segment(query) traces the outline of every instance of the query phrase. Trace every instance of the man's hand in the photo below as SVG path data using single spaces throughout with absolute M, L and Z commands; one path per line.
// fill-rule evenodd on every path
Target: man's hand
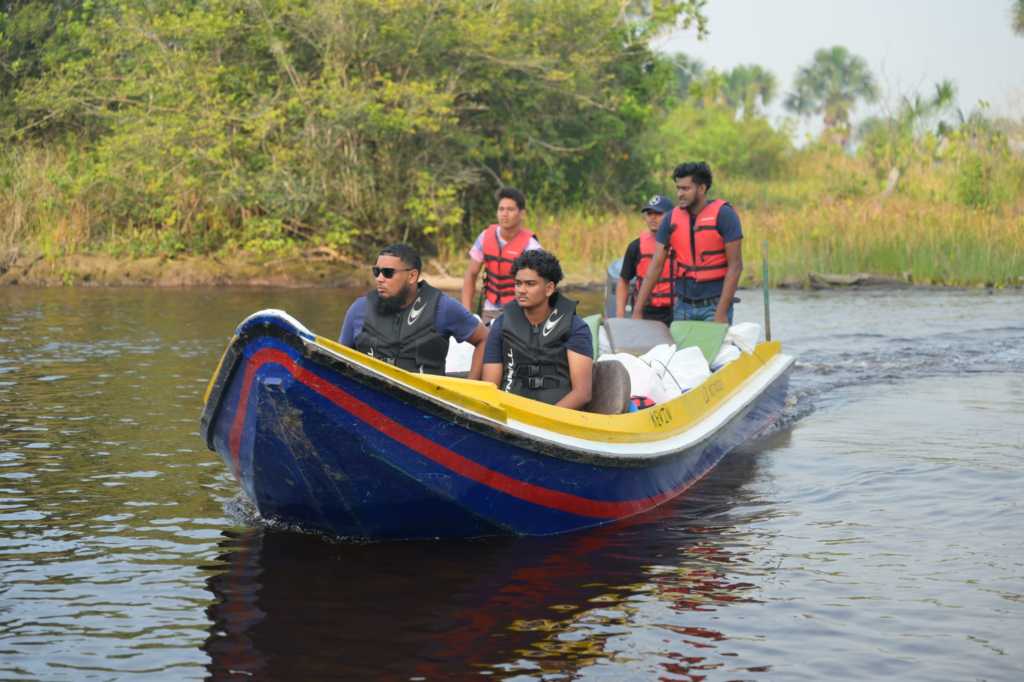
M 616 318 L 626 318 L 625 310 L 628 297 L 629 284 L 623 277 L 619 277 L 617 281 L 616 292 Z
M 647 304 L 663 270 L 667 257 L 667 250 L 666 245 L 658 243 L 647 271 L 647 275 L 644 279 L 635 301 L 632 315 L 632 319 L 642 319 L 642 315 L 643 309 Z
M 725 243 L 725 248 L 727 260 L 727 271 L 724 279 L 722 293 L 715 313 L 714 322 L 729 324 L 727 313 L 733 301 L 743 267 L 742 252 L 742 238 Z
M 483 263 L 471 260 L 464 279 L 462 294 L 462 305 L 472 313 L 472 305 L 476 290 L 476 282 L 483 265 Z
M 483 362 L 484 353 L 488 336 L 488 329 L 478 322 L 477 328 L 467 341 L 475 346 L 468 378 L 474 380 L 481 380 L 482 376 Z
M 557 406 L 580 411 L 591 401 L 592 391 L 593 359 L 572 351 L 567 351 L 572 390 L 555 405 Z

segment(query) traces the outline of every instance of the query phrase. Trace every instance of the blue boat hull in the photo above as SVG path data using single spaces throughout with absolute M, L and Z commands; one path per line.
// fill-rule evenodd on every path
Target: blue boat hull
M 650 509 L 688 488 L 734 447 L 764 427 L 784 406 L 791 364 L 752 401 L 699 444 L 643 464 L 586 456 L 555 444 L 534 441 L 512 431 L 363 372 L 357 364 L 317 350 L 307 333 L 274 316 L 247 321 L 225 355 L 203 416 L 202 433 L 210 447 L 220 454 L 264 519 L 339 536 L 379 539 L 458 538 L 511 534 L 549 535 L 602 524 Z

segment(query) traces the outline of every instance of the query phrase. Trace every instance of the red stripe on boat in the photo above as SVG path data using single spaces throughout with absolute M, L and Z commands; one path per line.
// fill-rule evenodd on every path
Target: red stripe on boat
M 653 497 L 617 502 L 595 500 L 545 488 L 504 475 L 447 449 L 409 429 L 313 373 L 301 367 L 287 354 L 280 350 L 263 348 L 248 359 L 235 417 L 229 436 L 229 450 L 234 475 L 241 482 L 239 458 L 242 428 L 244 424 L 249 394 L 255 372 L 266 363 L 278 364 L 292 374 L 294 378 L 388 437 L 408 447 L 431 460 L 469 479 L 523 500 L 557 510 L 593 518 L 617 519 L 650 509 L 677 495 L 702 476 L 704 472 L 685 484 Z

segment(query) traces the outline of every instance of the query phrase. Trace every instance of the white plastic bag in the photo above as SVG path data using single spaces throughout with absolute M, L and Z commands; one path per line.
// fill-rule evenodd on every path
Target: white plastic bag
M 662 382 L 662 387 L 668 401 L 703 382 L 711 373 L 708 364 L 699 348 L 691 347 L 675 352 L 669 361 Z
M 671 359 L 678 351 L 675 345 L 663 344 L 655 347 L 639 358 L 643 362 L 651 367 L 661 379 L 664 375 L 667 367 Z
M 605 329 L 603 325 L 600 325 L 598 329 L 598 356 L 599 358 L 604 355 L 612 353 L 612 348 Z
M 465 372 L 470 370 L 472 365 L 472 359 L 475 348 L 472 344 L 466 342 L 458 343 L 454 337 L 450 337 L 445 369 L 446 373 L 453 372 Z
M 651 399 L 655 403 L 665 402 L 666 396 L 662 386 L 662 380 L 654 370 L 635 356 L 625 353 L 607 354 L 599 356 L 598 361 L 617 360 L 624 366 L 630 377 L 632 395 L 645 396 Z
M 743 352 L 753 353 L 755 347 L 760 333 L 760 325 L 756 323 L 748 322 L 730 326 L 724 340 L 723 345 L 731 343 L 737 345 Z
M 710 364 L 712 371 L 718 371 L 721 367 L 730 362 L 739 358 L 741 354 L 740 348 L 731 343 L 726 344 L 724 343 Z

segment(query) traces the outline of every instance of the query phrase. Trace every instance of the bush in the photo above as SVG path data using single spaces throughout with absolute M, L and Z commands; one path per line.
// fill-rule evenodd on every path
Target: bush
M 763 118 L 747 117 L 737 120 L 735 111 L 727 106 L 712 103 L 704 106 L 690 99 L 668 111 L 663 122 L 645 140 L 645 147 L 659 187 L 664 184 L 664 178 L 670 175 L 672 168 L 685 161 L 703 160 L 709 163 L 716 174 L 737 177 L 767 178 L 785 173 L 791 144 L 788 130 L 776 130 Z

